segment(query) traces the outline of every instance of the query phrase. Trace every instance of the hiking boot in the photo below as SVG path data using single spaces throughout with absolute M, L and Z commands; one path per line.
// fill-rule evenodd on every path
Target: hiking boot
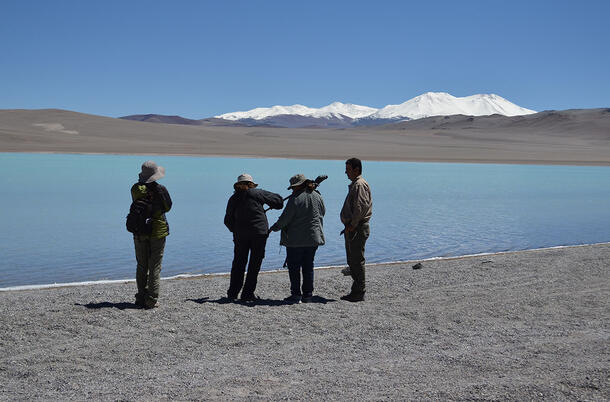
M 233 303 L 237 302 L 238 299 L 235 297 L 225 296 L 227 297 L 222 297 L 219 302 L 223 304 Z
M 341 297 L 341 300 L 343 300 L 351 302 L 358 302 L 363 301 L 365 300 L 364 295 L 365 294 L 357 294 L 351 293 Z
M 351 276 L 351 271 L 349 266 L 344 268 L 341 271 L 341 273 L 345 276 Z
M 301 296 L 299 295 L 290 295 L 283 300 L 285 301 L 294 304 L 300 304 L 301 302 Z
M 313 300 L 313 296 L 309 295 L 310 296 L 305 296 L 301 298 L 302 303 L 311 303 Z
M 240 300 L 244 303 L 252 304 L 261 299 L 257 296 L 253 294 L 251 295 L 242 296 Z

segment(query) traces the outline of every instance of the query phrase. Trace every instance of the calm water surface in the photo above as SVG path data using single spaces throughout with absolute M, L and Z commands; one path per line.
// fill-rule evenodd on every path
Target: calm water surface
M 155 156 L 0 154 L 2 212 L 0 216 L 3 226 L 0 242 L 0 288 L 23 285 L 133 278 L 135 273 L 135 259 L 131 234 L 125 230 L 125 219 L 130 203 L 130 187 L 136 181 L 142 161 L 152 159 L 166 168 L 166 177 L 159 181 L 167 187 L 174 201 L 174 208 L 168 214 L 171 232 L 167 242 L 162 277 L 185 273 L 229 272 L 232 258 L 232 237 L 223 224 L 224 211 L 236 177 L 243 172 L 251 173 L 262 188 L 287 196 L 288 177 L 300 172 L 313 179 L 321 173 L 330 176 L 319 188 L 326 203 L 325 231 L 327 242 L 316 254 L 316 266 L 344 264 L 345 259 L 339 214 L 348 186 L 343 161 L 326 161 Z M 535 166 L 388 162 L 364 162 L 364 176 L 371 185 L 374 203 L 371 233 L 366 252 L 368 262 L 393 261 L 610 241 L 610 167 Z M 279 247 L 279 232 L 269 237 L 263 269 L 278 269 L 284 261 L 285 249 Z M 279 211 L 269 211 L 270 225 L 278 218 Z

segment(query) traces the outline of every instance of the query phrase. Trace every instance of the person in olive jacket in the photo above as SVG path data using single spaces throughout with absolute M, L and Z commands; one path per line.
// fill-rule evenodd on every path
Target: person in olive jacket
M 278 220 L 271 228 L 272 232 L 281 230 L 281 239 L 280 244 L 286 246 L 287 254 L 287 264 L 289 272 L 291 295 L 286 300 L 296 303 L 312 301 L 314 278 L 314 259 L 317 248 L 325 243 L 323 231 L 323 218 L 325 214 L 325 205 L 320 194 L 315 188 L 315 183 L 308 179 L 302 174 L 297 174 L 290 178 L 290 185 L 287 189 L 292 189 L 293 193 Z M 301 287 L 301 269 L 303 280 Z
M 172 201 L 166 188 L 155 181 L 165 176 L 165 169 L 152 161 L 147 161 L 142 164 L 138 182 L 132 186 L 131 191 L 132 201 L 145 197 L 152 197 L 152 233 L 148 235 L 134 235 L 134 241 L 137 264 L 136 276 L 137 292 L 135 296 L 137 305 L 146 308 L 158 307 L 158 303 L 160 283 L 160 274 L 162 266 L 162 260 L 167 236 L 169 235 L 169 226 L 165 214 L 172 208 Z
M 234 187 L 235 191 L 228 201 L 224 222 L 227 228 L 233 233 L 234 251 L 229 288 L 226 297 L 235 302 L 241 289 L 241 300 L 245 302 L 254 302 L 257 298 L 254 293 L 257 285 L 257 277 L 264 258 L 269 229 L 264 207 L 265 203 L 273 209 L 280 209 L 284 206 L 281 195 L 257 188 L 258 184 L 254 182 L 251 175 L 244 173 L 238 177 Z M 248 256 L 250 256 L 245 284 L 244 277 Z

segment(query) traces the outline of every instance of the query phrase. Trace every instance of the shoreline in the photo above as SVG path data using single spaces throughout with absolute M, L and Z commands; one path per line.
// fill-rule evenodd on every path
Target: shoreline
M 261 159 L 298 160 L 344 161 L 344 158 L 334 158 L 309 156 L 305 157 L 292 156 L 288 157 L 260 155 L 256 154 L 238 154 L 186 153 L 149 152 L 141 153 L 119 152 L 84 152 L 76 151 L 72 152 L 62 151 L 0 151 L 0 154 L 24 154 L 57 155 L 90 155 L 95 156 L 99 155 L 118 156 L 161 156 L 182 157 L 207 158 Z M 610 166 L 610 161 L 542 161 L 520 160 L 515 159 L 509 160 L 478 159 L 422 158 L 405 157 L 405 158 L 390 158 L 369 158 L 361 160 L 372 162 L 391 162 L 424 163 L 464 164 L 497 165 L 519 165 L 542 166 L 594 166 L 605 167 Z
M 407 265 L 419 262 L 444 261 L 458 260 L 476 257 L 501 255 L 517 253 L 529 251 L 539 251 L 557 249 L 565 249 L 595 246 L 610 245 L 610 242 L 602 242 L 598 243 L 554 246 L 540 248 L 482 253 L 443 257 L 429 257 L 424 259 L 404 260 L 370 263 L 365 264 L 367 267 L 401 265 Z M 118 284 L 135 283 L 135 278 L 128 278 L 124 279 L 102 280 L 46 284 L 22 285 L 0 288 L 0 292 L 9 292 L 32 291 L 39 290 L 108 284 Z M 204 279 L 210 277 L 225 277 L 230 276 L 230 272 L 218 272 L 216 273 L 190 274 L 179 274 L 169 277 L 162 277 L 161 281 Z M 348 265 L 333 265 L 329 266 L 314 267 L 315 271 L 322 270 L 343 268 Z M 287 269 L 260 270 L 259 275 L 287 272 Z
M 77 153 L 247 157 L 276 157 L 292 159 L 343 160 L 353 156 L 370 161 L 398 161 L 454 163 L 610 166 L 610 143 L 606 134 L 610 128 L 610 115 L 604 110 L 566 111 L 548 120 L 508 124 L 502 119 L 487 119 L 483 122 L 439 121 L 434 120 L 413 124 L 346 129 L 212 126 L 200 126 L 148 123 L 90 115 L 62 110 L 0 110 L 0 148 L 5 152 L 38 152 Z M 61 126 L 63 131 L 50 131 L 43 128 L 49 125 Z M 78 130 L 78 136 L 66 133 Z

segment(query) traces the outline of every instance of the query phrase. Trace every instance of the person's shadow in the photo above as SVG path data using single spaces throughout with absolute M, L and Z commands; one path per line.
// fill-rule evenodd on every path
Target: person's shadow
M 188 299 L 184 300 L 194 302 L 200 304 L 208 303 L 227 304 L 238 304 L 243 305 L 248 307 L 261 306 L 282 306 L 295 304 L 294 302 L 286 300 L 262 299 L 257 299 L 251 302 L 243 302 L 239 300 L 233 300 L 226 297 L 222 297 L 218 299 L 211 299 L 207 297 L 196 299 Z M 319 296 L 313 296 L 310 302 L 302 304 L 326 304 L 330 302 L 335 302 L 335 299 L 327 299 L 323 297 Z
M 74 303 L 78 306 L 83 306 L 90 309 L 115 308 L 120 310 L 133 309 L 142 309 L 142 307 L 134 303 L 124 302 L 115 303 L 109 302 L 102 302 L 98 303 L 86 303 L 88 304 Z

